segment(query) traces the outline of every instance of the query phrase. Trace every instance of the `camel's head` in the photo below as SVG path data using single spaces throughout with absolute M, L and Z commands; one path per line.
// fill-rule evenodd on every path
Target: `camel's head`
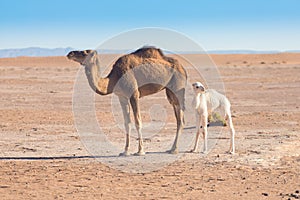
M 86 66 L 94 62 L 95 62 L 95 57 L 97 57 L 97 51 L 93 50 L 86 50 L 82 51 L 71 51 L 67 56 L 67 58 L 74 61 Z
M 193 88 L 193 89 L 196 94 L 205 92 L 205 88 L 201 82 L 196 82 L 192 84 Z

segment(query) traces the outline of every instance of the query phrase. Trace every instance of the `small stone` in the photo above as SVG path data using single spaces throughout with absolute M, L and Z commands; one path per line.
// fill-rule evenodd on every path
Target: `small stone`
M 268 193 L 262 193 L 263 196 L 268 196 Z
M 296 190 L 295 193 L 298 194 L 300 193 L 300 191 L 298 190 Z

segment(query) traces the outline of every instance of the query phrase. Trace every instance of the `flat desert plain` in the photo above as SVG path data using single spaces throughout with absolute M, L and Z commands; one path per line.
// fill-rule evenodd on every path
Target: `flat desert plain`
M 81 72 L 82 66 L 68 60 L 64 57 L 34 57 L 0 58 L 0 199 L 205 199 L 300 199 L 300 54 L 283 53 L 264 55 L 209 55 L 217 67 L 227 95 L 232 105 L 233 121 L 236 131 L 236 153 L 232 155 L 226 153 L 229 147 L 229 131 L 227 127 L 213 126 L 208 128 L 210 141 L 216 140 L 217 142 L 206 156 L 200 153 L 192 154 L 185 153 L 185 149 L 180 149 L 179 157 L 170 163 L 146 172 L 147 165 L 141 165 L 139 173 L 130 171 L 129 163 L 134 156 L 123 157 L 113 156 L 107 164 L 96 158 L 102 156 L 93 154 L 82 144 L 82 135 L 78 134 L 75 124 L 72 101 L 76 79 Z M 166 156 L 163 150 L 168 150 L 163 145 L 167 141 L 172 142 L 175 132 L 175 118 L 163 92 L 141 99 L 142 118 L 146 125 L 150 123 L 150 126 L 145 126 L 145 150 L 161 157 Z M 111 111 L 111 96 L 95 96 L 95 104 L 97 120 L 103 131 L 112 143 L 122 150 L 125 140 L 122 124 L 122 115 L 115 106 L 115 112 Z M 149 136 L 152 127 L 150 122 L 158 123 L 155 117 L 164 120 L 161 114 L 149 116 L 149 110 L 154 103 L 166 105 L 164 114 L 168 124 L 155 134 Z M 189 83 L 199 78 L 186 59 L 180 59 L 188 71 Z M 188 133 L 194 138 L 195 130 L 194 121 L 188 121 L 187 133 L 182 135 L 182 141 Z M 198 55 L 184 55 L 198 65 L 203 64 Z M 133 131 L 131 152 L 136 152 L 136 133 Z M 122 164 L 114 167 L 108 163 L 118 161 L 122 158 Z M 146 160 L 152 155 L 147 154 L 142 158 Z M 222 130 L 215 138 L 213 134 Z M 154 166 L 150 160 L 148 164 Z M 207 72 L 211 69 L 202 69 Z M 85 98 L 84 93 L 80 98 Z M 138 169 L 139 165 L 133 167 Z

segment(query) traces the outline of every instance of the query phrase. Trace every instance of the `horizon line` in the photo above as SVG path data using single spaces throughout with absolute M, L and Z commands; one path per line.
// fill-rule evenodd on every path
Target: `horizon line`
M 14 48 L 1 48 L 0 51 L 9 50 L 16 50 L 35 49 L 53 50 L 58 49 L 76 49 L 80 50 L 93 49 L 98 50 L 117 51 L 123 51 L 132 50 L 130 49 L 125 49 L 127 48 L 121 49 L 106 49 L 88 48 L 75 48 L 70 46 L 64 47 L 46 47 L 34 46 L 31 46 L 27 47 L 22 47 L 18 48 L 12 47 Z M 296 51 L 300 51 L 300 49 L 261 49 L 235 48 L 230 48 L 226 49 L 222 48 L 223 49 L 203 49 L 204 52 L 224 51 L 244 51 L 263 52 L 285 52 Z M 200 51 L 194 50 L 180 50 L 177 52 L 198 52 Z M 159 48 L 159 47 L 154 46 L 154 47 Z M 138 47 L 141 48 L 143 47 Z

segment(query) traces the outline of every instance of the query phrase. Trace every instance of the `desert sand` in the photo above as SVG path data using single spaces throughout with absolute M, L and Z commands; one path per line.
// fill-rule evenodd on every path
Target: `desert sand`
M 81 66 L 62 57 L 24 57 L 0 59 L 0 176 L 0 199 L 199 199 L 293 199 L 300 198 L 300 107 L 300 54 L 283 54 L 249 55 L 209 55 L 218 68 L 226 90 L 226 94 L 232 105 L 233 121 L 236 131 L 236 155 L 225 154 L 229 147 L 229 131 L 225 127 L 212 150 L 207 155 L 195 154 L 190 155 L 180 152 L 183 156 L 171 163 L 153 171 L 142 173 L 125 172 L 101 162 L 92 156 L 81 142 L 81 137 L 77 132 L 73 118 L 72 101 L 73 90 L 76 77 Z M 117 144 L 124 145 L 125 138 L 121 128 L 115 125 L 115 121 L 108 106 L 110 97 L 97 96 L 95 100 L 98 120 L 108 138 Z M 166 140 L 172 141 L 175 134 L 175 126 L 169 106 L 166 112 L 171 125 L 164 128 L 162 132 L 145 141 L 145 150 L 152 151 Z M 142 109 L 147 110 L 149 105 L 154 102 L 168 105 L 164 92 L 153 96 L 145 97 Z M 151 119 L 145 111 L 141 113 L 146 124 Z M 192 71 L 188 71 L 191 82 L 198 77 Z M 197 63 L 198 55 L 184 55 Z M 131 151 L 136 151 L 135 139 L 133 134 Z M 217 126 L 208 128 L 209 133 L 222 128 Z M 191 65 L 185 60 L 180 60 L 188 70 Z M 191 125 L 187 132 L 194 135 L 195 129 Z M 122 161 L 130 160 L 130 157 L 124 157 Z M 210 140 L 215 136 L 209 135 Z M 164 151 L 157 153 L 163 155 Z

